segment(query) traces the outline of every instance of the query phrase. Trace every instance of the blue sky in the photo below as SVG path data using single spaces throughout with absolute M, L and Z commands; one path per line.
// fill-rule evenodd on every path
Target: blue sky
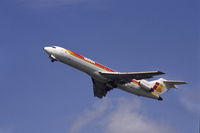
M 170 0 L 166 1 L 154 0 L 74 0 L 1 0 L 0 3 L 0 52 L 1 60 L 0 79 L 1 83 L 0 90 L 0 133 L 53 133 L 57 132 L 64 133 L 88 133 L 92 132 L 101 133 L 131 133 L 133 132 L 144 133 L 170 132 L 175 133 L 196 133 L 198 130 L 198 119 L 200 111 L 199 67 L 200 63 L 199 46 L 199 13 L 197 0 Z M 178 90 L 173 89 L 163 95 L 164 100 L 162 102 L 133 95 L 116 89 L 108 93 L 107 97 L 101 100 L 93 96 L 92 84 L 89 76 L 65 65 L 57 62 L 52 64 L 43 50 L 43 46 L 55 45 L 64 47 L 119 71 L 142 71 L 159 70 L 166 73 L 163 78 L 174 80 L 181 80 L 189 82 L 189 85 L 180 86 Z

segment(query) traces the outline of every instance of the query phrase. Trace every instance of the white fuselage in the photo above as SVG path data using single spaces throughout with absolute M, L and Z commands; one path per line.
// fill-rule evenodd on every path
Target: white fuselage
M 71 66 L 83 72 L 84 72 L 93 78 L 103 83 L 107 83 L 110 79 L 108 79 L 99 74 L 99 72 L 104 71 L 110 71 L 114 72 L 115 71 L 111 69 L 102 65 L 87 58 L 79 55 L 69 50 L 56 46 L 52 47 L 46 47 L 43 49 L 47 52 L 51 59 L 53 59 L 59 61 L 63 63 Z M 157 99 L 159 98 L 155 96 L 141 88 L 139 85 L 134 83 L 135 82 L 131 82 L 121 85 L 122 84 L 117 84 L 117 88 L 131 93 L 140 96 L 148 97 L 150 98 Z

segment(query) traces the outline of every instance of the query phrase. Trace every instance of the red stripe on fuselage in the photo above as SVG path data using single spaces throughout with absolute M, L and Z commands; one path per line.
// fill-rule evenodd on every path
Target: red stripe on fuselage
M 84 57 L 76 53 L 71 51 L 72 54 L 77 57 L 84 60 Z
M 91 60 L 76 53 L 69 50 L 67 50 L 70 54 L 80 59 L 85 61 L 98 67 L 110 72 L 116 72 L 116 71 L 109 68 L 100 64 L 100 63 L 95 62 Z M 136 80 L 132 80 L 133 83 L 137 85 L 139 85 L 139 82 Z
M 96 62 L 95 61 L 95 65 L 101 68 L 103 68 L 103 69 L 111 72 L 115 72 L 115 70 L 113 70 L 100 64 Z

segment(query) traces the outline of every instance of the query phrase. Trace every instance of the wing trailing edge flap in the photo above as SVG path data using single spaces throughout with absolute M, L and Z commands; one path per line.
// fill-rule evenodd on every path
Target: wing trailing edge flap
M 148 72 L 99 72 L 101 75 L 107 78 L 114 79 L 122 79 L 128 81 L 126 82 L 130 81 L 129 82 L 133 79 L 139 80 L 144 79 L 153 78 L 151 77 L 159 75 L 164 74 L 166 74 L 160 71 L 150 71 Z
M 113 89 L 113 88 L 108 87 L 107 85 L 96 80 L 92 78 L 93 86 L 93 90 L 94 96 L 99 97 L 97 98 L 102 98 L 106 96 L 107 92 Z

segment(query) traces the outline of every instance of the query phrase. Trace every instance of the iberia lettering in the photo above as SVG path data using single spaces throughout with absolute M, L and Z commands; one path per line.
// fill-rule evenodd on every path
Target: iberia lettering
M 85 57 L 84 58 L 85 60 L 93 64 L 95 64 L 95 62 L 90 59 L 89 59 Z

